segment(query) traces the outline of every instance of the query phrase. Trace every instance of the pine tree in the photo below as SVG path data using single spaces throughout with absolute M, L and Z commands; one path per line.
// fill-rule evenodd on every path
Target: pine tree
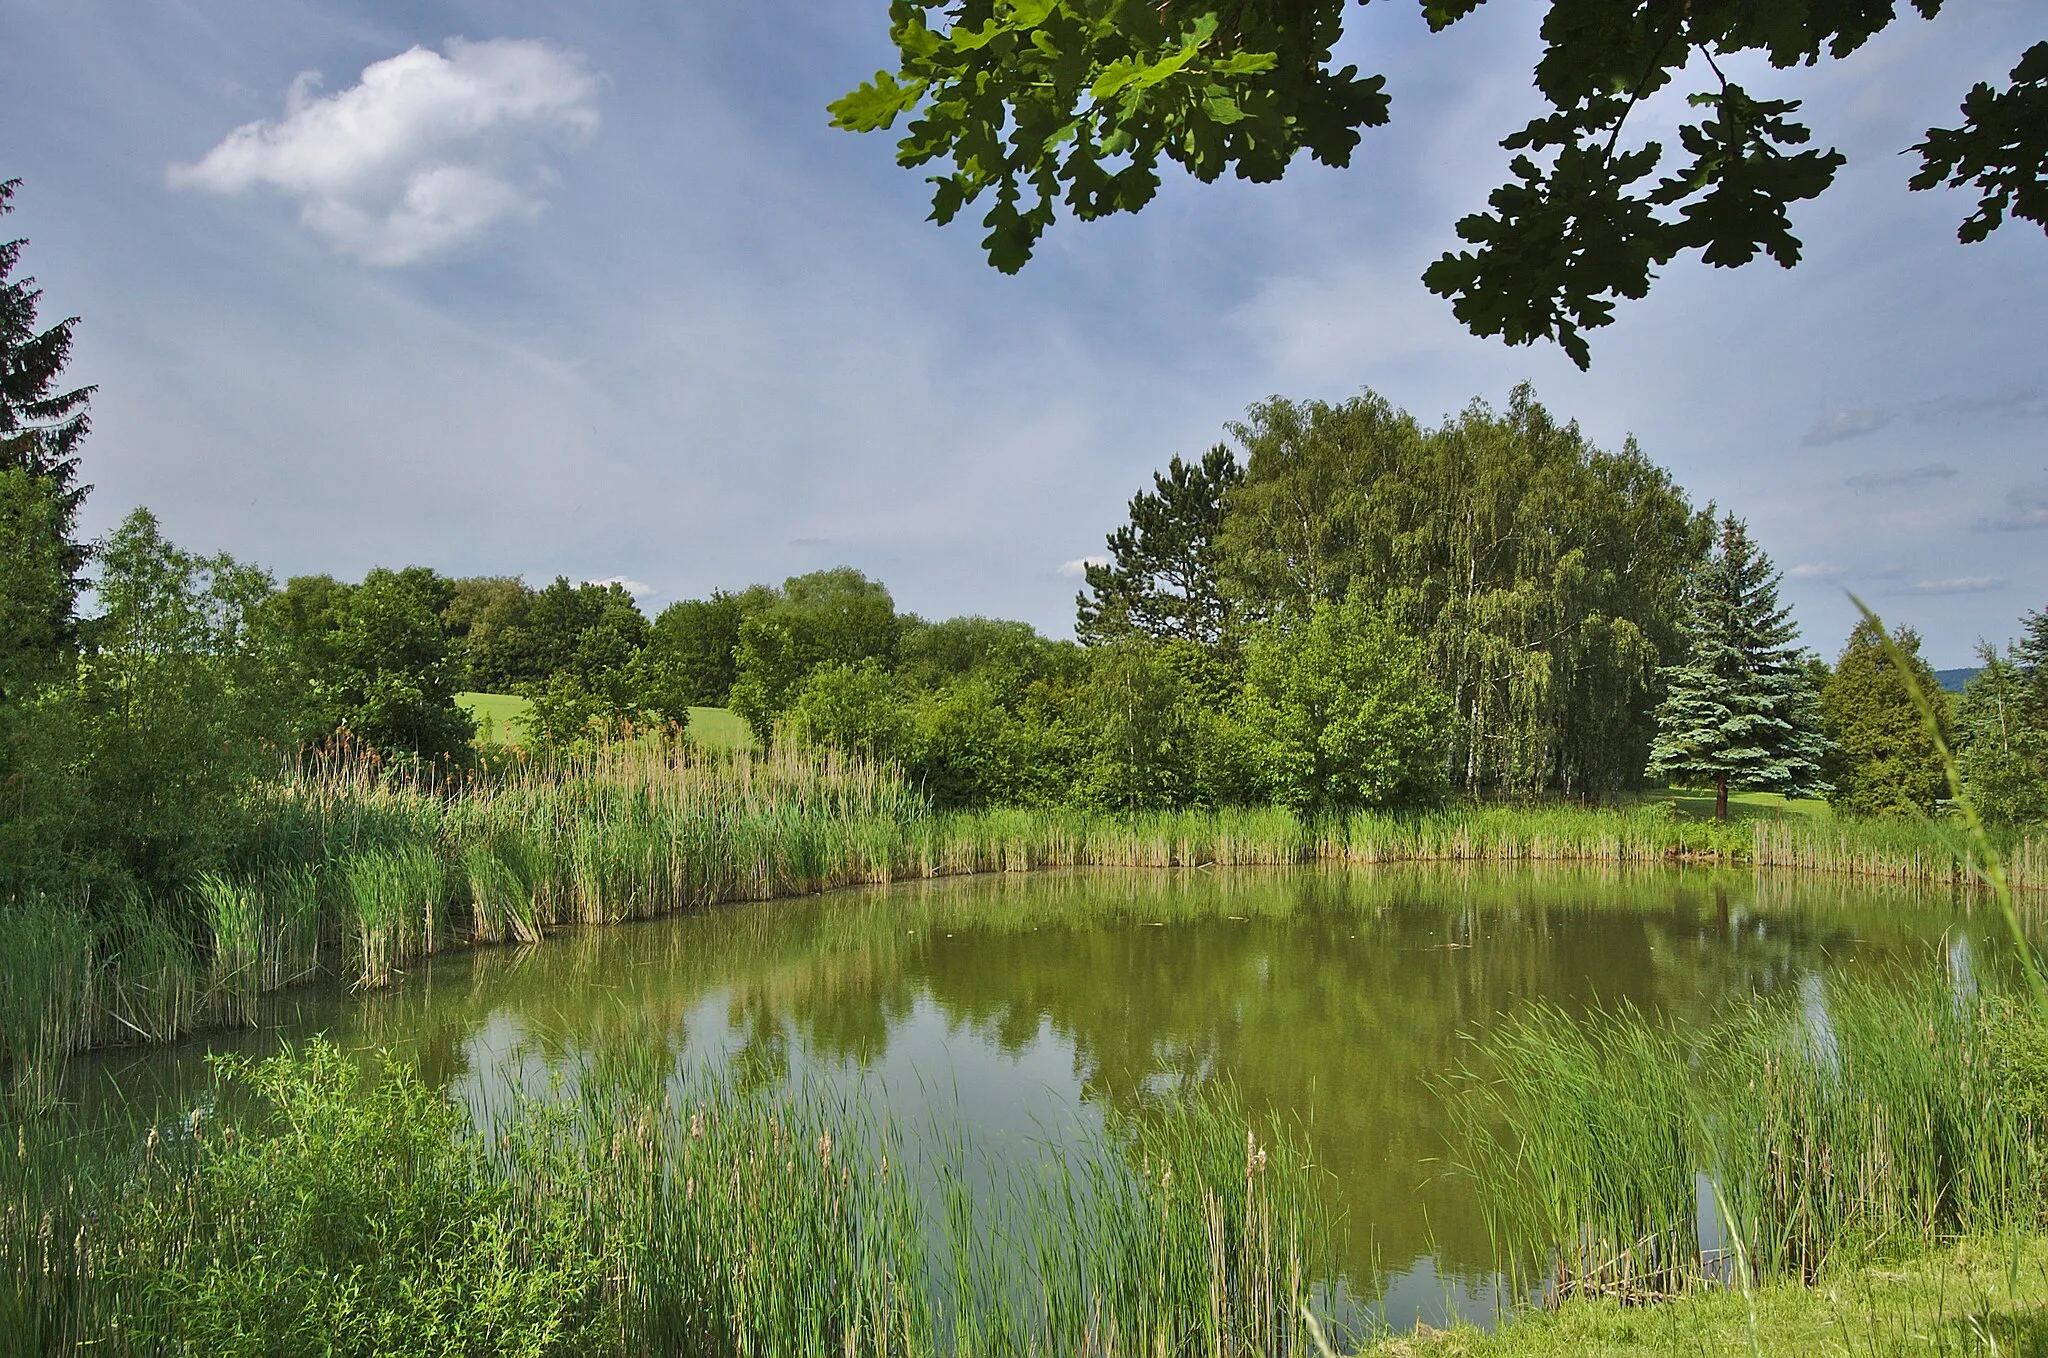
M 37 313 L 42 294 L 32 277 L 12 278 L 26 240 L 0 241 L 0 473 L 31 478 L 52 501 L 53 512 L 43 517 L 55 541 L 19 545 L 31 551 L 53 550 L 62 573 L 62 587 L 50 595 L 58 611 L 49 621 L 56 635 L 66 629 L 89 553 L 75 538 L 77 513 L 90 487 L 78 484 L 77 450 L 89 427 L 88 406 L 93 386 L 62 390 L 59 381 L 70 354 L 77 317 L 71 317 L 38 331 Z M 11 211 L 19 179 L 0 182 L 0 217 Z
M 1777 599 L 1779 578 L 1766 555 L 1751 543 L 1745 525 L 1731 515 L 1722 522 L 1719 547 L 1692 584 L 1687 623 L 1687 655 L 1682 663 L 1659 670 L 1668 692 L 1657 712 L 1658 734 L 1651 749 L 1650 776 L 1716 787 L 1716 817 L 1725 821 L 1730 786 L 1796 795 L 1817 795 L 1828 790 L 1819 766 L 1826 751 L 1818 701 L 1800 651 L 1793 644 L 1798 631 Z
M 1136 494 L 1129 503 L 1130 522 L 1107 537 L 1111 561 L 1086 567 L 1087 589 L 1077 595 L 1077 633 L 1084 643 L 1102 642 L 1135 631 L 1159 640 L 1182 638 L 1211 648 L 1224 640 L 1229 615 L 1220 585 L 1221 550 L 1218 541 L 1227 493 L 1243 482 L 1244 472 L 1229 448 L 1218 444 L 1196 465 L 1174 456 L 1166 474 L 1154 473 L 1155 490 Z
M 1932 812 L 1948 791 L 1946 768 L 1873 618 L 1859 620 L 1820 694 L 1825 731 L 1832 747 L 1824 764 L 1834 787 L 1829 799 L 1837 809 L 1853 815 L 1876 816 Z M 1937 679 L 1919 653 L 1920 639 L 1911 629 L 1899 629 L 1892 638 L 1911 665 L 1916 683 L 1928 694 L 1940 692 Z M 1954 736 L 1944 718 L 1942 738 L 1953 746 Z

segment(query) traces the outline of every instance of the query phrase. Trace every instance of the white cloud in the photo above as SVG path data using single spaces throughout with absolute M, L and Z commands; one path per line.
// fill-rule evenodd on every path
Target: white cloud
M 1984 576 L 1966 576 L 1918 581 L 1904 587 L 1903 593 L 1938 595 L 1983 593 L 2002 589 L 2008 582 L 2004 577 Z
M 642 598 L 655 593 L 654 588 L 649 584 L 623 576 L 614 576 L 589 580 L 583 583 L 602 587 L 617 585 L 636 598 Z
M 1104 566 L 1111 564 L 1111 560 L 1108 556 L 1094 555 L 1075 559 L 1064 563 L 1058 568 L 1056 574 L 1063 578 L 1079 578 L 1084 576 L 1089 565 Z
M 292 84 L 283 118 L 239 126 L 195 164 L 169 167 L 168 184 L 229 195 L 267 186 L 299 201 L 301 222 L 342 252 L 376 265 L 411 264 L 476 238 L 500 221 L 537 215 L 555 178 L 545 159 L 548 150 L 587 142 L 600 121 L 593 102 L 598 84 L 576 54 L 531 40 L 465 41 L 456 37 L 439 53 L 419 46 L 365 68 L 358 84 L 329 96 L 315 96 L 319 74 L 306 72 Z
M 1839 579 L 1844 572 L 1841 566 L 1831 563 L 1803 563 L 1792 566 L 1786 573 L 1789 578 L 1795 580 L 1820 580 L 1825 581 Z
M 1894 417 L 1890 411 L 1876 407 L 1863 407 L 1836 411 L 1818 421 L 1806 431 L 1801 440 L 1806 446 L 1822 446 L 1872 433 L 1886 426 Z

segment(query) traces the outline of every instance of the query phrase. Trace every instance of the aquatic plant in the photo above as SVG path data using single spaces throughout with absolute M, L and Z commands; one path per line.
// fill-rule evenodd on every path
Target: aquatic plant
M 1799 1000 L 1756 1000 L 1710 1031 L 1659 1025 L 1628 1009 L 1575 1019 L 1544 1005 L 1518 1013 L 1477 1043 L 1473 1059 L 1448 1084 L 1466 1171 L 1475 1179 L 1499 1247 L 1509 1263 L 1546 1272 L 1560 1291 L 1644 1299 L 1736 1277 L 1813 1279 L 1838 1251 L 2034 1227 L 2048 1204 L 2048 1151 L 2041 1143 L 2048 1074 L 2034 1053 L 2048 1033 L 2035 1011 L 1993 991 L 1961 991 L 1949 978 L 1836 979 Z
M 672 1072 L 652 1053 L 597 1058 L 571 1092 L 470 1112 L 427 1089 L 411 1068 L 382 1056 L 368 1063 L 321 1042 L 259 1062 L 219 1059 L 220 1088 L 208 1102 L 92 1159 L 76 1144 L 28 1144 L 0 1162 L 0 1324 L 53 1350 L 89 1346 L 96 1352 L 431 1354 L 672 1353 L 825 1355 L 1223 1353 L 1276 1357 L 1311 1352 L 1304 1316 L 1328 1301 L 1329 1227 L 1319 1177 L 1284 1124 L 1249 1117 L 1226 1090 L 1196 1090 L 1145 1118 L 1115 1121 L 1023 1161 L 977 1159 L 971 1176 L 945 1174 L 975 1156 L 955 1127 L 938 1129 L 938 1163 L 919 1167 L 906 1140 L 866 1094 Z

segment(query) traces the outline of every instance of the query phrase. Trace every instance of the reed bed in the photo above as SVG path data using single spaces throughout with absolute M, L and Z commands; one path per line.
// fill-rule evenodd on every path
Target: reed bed
M 1315 1352 L 1305 1317 L 1328 1307 L 1329 1227 L 1319 1176 L 1285 1126 L 1248 1116 L 1227 1090 L 1200 1089 L 1140 1120 L 1118 1120 L 1029 1158 L 962 1165 L 982 1152 L 941 1128 L 931 1163 L 919 1165 L 907 1138 L 859 1091 L 748 1087 L 714 1074 L 679 1075 L 645 1054 L 599 1060 L 551 1098 L 468 1114 L 428 1089 L 411 1068 L 317 1044 L 258 1063 L 225 1061 L 216 1098 L 84 1161 L 75 1145 L 21 1146 L 0 1163 L 0 1330 L 42 1351 L 395 1354 L 989 1355 L 1138 1353 L 1282 1358 Z
M 1648 1300 L 1708 1284 L 1815 1279 L 1833 1258 L 1925 1247 L 1945 1238 L 2037 1231 L 2048 1206 L 2048 1025 L 2034 1010 L 1952 980 L 1887 977 L 1833 982 L 1795 1001 L 1758 1000 L 1710 1032 L 1655 1025 L 1631 1010 L 1577 1020 L 1550 1006 L 1532 1006 L 1489 1035 L 1447 1090 L 1459 1125 L 1464 1167 L 1474 1179 L 1506 1265 L 1543 1276 L 1560 1294 Z
M 612 923 L 709 906 L 920 878 L 1086 866 L 1164 868 L 1404 863 L 1716 863 L 1954 885 L 1967 880 L 1968 847 L 1943 824 L 1774 821 L 1722 824 L 1679 819 L 1664 805 L 1622 810 L 1550 805 L 1464 807 L 1416 816 L 1360 814 L 1309 821 L 1273 807 L 1113 814 L 1064 807 L 940 813 L 889 767 L 781 748 L 756 758 L 639 741 L 552 766 L 521 762 L 488 777 L 434 783 L 392 776 L 367 762 L 336 757 L 260 788 L 235 862 L 176 903 L 42 897 L 0 905 L 0 1055 L 19 1090 L 47 1084 L 29 1069 L 91 1045 L 170 1038 L 199 1025 L 250 1022 L 259 996 L 324 970 L 361 989 L 389 985 L 419 959 L 456 944 L 538 941 L 556 927 Z M 2048 839 L 2012 845 L 2011 880 L 2022 889 L 2048 886 Z

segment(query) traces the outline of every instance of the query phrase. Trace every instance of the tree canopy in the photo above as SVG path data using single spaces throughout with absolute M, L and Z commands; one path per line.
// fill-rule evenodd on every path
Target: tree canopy
M 1641 778 L 1651 736 L 1657 670 L 1683 648 L 1679 629 L 1685 580 L 1711 539 L 1711 519 L 1632 444 L 1615 453 L 1591 446 L 1575 425 L 1555 420 L 1524 384 L 1499 412 L 1479 402 L 1432 430 L 1371 392 L 1339 404 L 1268 399 L 1232 430 L 1247 459 L 1243 485 L 1231 492 L 1220 541 L 1225 590 L 1247 618 L 1308 614 L 1317 604 L 1343 602 L 1355 589 L 1425 647 L 1429 674 L 1453 701 L 1458 724 L 1448 768 L 1461 791 L 1561 792 L 1607 798 Z
M 892 0 L 888 13 L 900 69 L 882 72 L 830 105 L 834 127 L 872 132 L 909 117 L 896 157 L 904 167 L 935 166 L 932 218 L 942 224 L 987 195 L 984 246 L 995 268 L 1018 271 L 1063 205 L 1081 221 L 1142 209 L 1157 194 L 1163 158 L 1208 183 L 1228 172 L 1257 183 L 1278 180 L 1301 152 L 1326 165 L 1348 166 L 1364 130 L 1390 121 L 1387 77 L 1333 64 L 1347 9 L 1344 0 Z M 1802 253 L 1788 210 L 1828 189 L 1846 158 L 1813 147 L 1797 100 L 1746 87 L 1724 74 L 1728 58 L 1755 53 L 1777 71 L 1848 57 L 1899 18 L 1895 0 L 1759 4 L 1752 0 L 1548 0 L 1534 82 L 1549 108 L 1502 139 L 1511 178 L 1456 227 L 1469 249 L 1445 253 L 1424 276 L 1472 332 L 1520 344 L 1553 339 L 1583 368 L 1591 356 L 1584 332 L 1611 323 L 1617 301 L 1644 297 L 1657 269 L 1689 251 L 1715 267 L 1742 266 L 1761 253 L 1790 268 Z M 2025 52 L 2003 91 L 1981 83 L 1967 93 L 1956 127 L 1928 129 L 1910 188 L 1975 185 L 1983 196 L 1958 236 L 1979 241 L 2011 215 L 2048 226 L 2048 41 Z M 1677 150 L 1624 136 L 1633 111 L 1662 93 L 1685 93 L 1696 115 L 1677 129 Z M 1485 0 L 1421 0 L 1428 27 L 1441 32 L 1479 9 Z M 1931 20 L 1943 0 L 1914 0 L 1914 10 Z

